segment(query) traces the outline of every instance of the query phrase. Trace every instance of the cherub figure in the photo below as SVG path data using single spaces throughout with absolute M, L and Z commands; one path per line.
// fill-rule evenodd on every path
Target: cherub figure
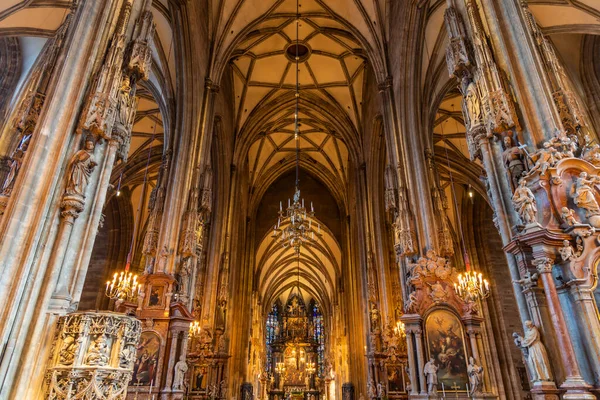
M 565 224 L 569 226 L 573 226 L 579 224 L 580 222 L 576 219 L 575 212 L 574 210 L 570 209 L 567 207 L 562 207 L 561 212 L 561 218 Z

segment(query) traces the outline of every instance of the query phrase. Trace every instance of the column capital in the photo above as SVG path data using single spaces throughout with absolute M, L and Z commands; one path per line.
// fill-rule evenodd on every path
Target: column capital
M 532 261 L 532 265 L 535 266 L 540 274 L 549 273 L 551 273 L 554 263 L 554 259 L 549 257 L 540 257 L 542 258 L 537 258 Z

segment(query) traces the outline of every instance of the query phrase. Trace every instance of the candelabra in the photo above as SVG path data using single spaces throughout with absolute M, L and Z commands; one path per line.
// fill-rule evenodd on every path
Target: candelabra
M 134 301 L 137 297 L 140 285 L 138 281 L 137 282 L 138 277 L 129 271 L 129 264 L 127 264 L 125 270 L 114 274 L 112 281 L 107 281 L 105 293 L 107 297 L 114 300 L 129 301 Z
M 314 209 L 312 203 L 310 211 L 307 211 L 304 205 L 304 199 L 300 199 L 300 191 L 297 186 L 295 192 L 292 203 L 288 198 L 288 207 L 284 212 L 281 201 L 280 203 L 279 218 L 273 230 L 273 237 L 286 248 L 293 248 L 297 254 L 300 252 L 300 248 L 315 237 L 312 227 L 312 219 L 314 216 Z M 320 235 L 320 225 L 317 223 L 317 235 Z
M 314 374 L 316 371 L 316 367 L 315 363 L 311 361 L 306 364 L 306 372 L 309 374 Z
M 404 337 L 406 336 L 405 328 L 405 324 L 402 322 L 397 320 L 396 325 L 394 328 L 394 332 L 397 336 Z
M 198 337 L 200 334 L 202 329 L 199 321 L 195 320 L 190 324 L 189 331 L 189 337 L 192 338 Z
M 454 283 L 454 288 L 457 294 L 464 302 L 469 303 L 475 302 L 479 299 L 484 299 L 490 296 L 489 282 L 483 278 L 482 274 L 468 269 L 467 271 L 458 275 L 458 283 Z
M 286 369 L 285 364 L 284 362 L 277 362 L 275 368 L 275 372 L 281 375 L 282 374 L 284 373 Z

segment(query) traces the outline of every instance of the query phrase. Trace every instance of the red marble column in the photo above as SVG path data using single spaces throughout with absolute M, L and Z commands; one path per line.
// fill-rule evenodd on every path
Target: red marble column
M 546 257 L 534 259 L 533 265 L 537 267 L 545 292 L 549 311 L 555 332 L 558 346 L 561 349 L 560 356 L 566 376 L 565 380 L 560 387 L 567 390 L 563 398 L 568 399 L 593 399 L 596 397 L 588 391 L 589 385 L 583 380 L 575 355 L 574 349 L 570 338 L 554 281 L 551 273 L 554 260 Z

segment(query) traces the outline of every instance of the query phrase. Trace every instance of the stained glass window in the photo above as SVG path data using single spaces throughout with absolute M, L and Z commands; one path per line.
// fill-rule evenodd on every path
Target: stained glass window
M 318 355 L 318 371 L 320 376 L 322 376 L 324 371 L 324 362 L 325 342 L 325 338 L 323 317 L 318 305 L 318 304 L 312 302 L 312 315 L 314 327 L 314 338 L 318 345 L 317 351 Z
M 271 312 L 268 314 L 266 324 L 266 339 L 267 361 L 267 371 L 272 374 L 272 350 L 271 346 L 273 342 L 276 338 L 276 332 L 279 321 L 279 306 L 276 302 L 272 308 Z

